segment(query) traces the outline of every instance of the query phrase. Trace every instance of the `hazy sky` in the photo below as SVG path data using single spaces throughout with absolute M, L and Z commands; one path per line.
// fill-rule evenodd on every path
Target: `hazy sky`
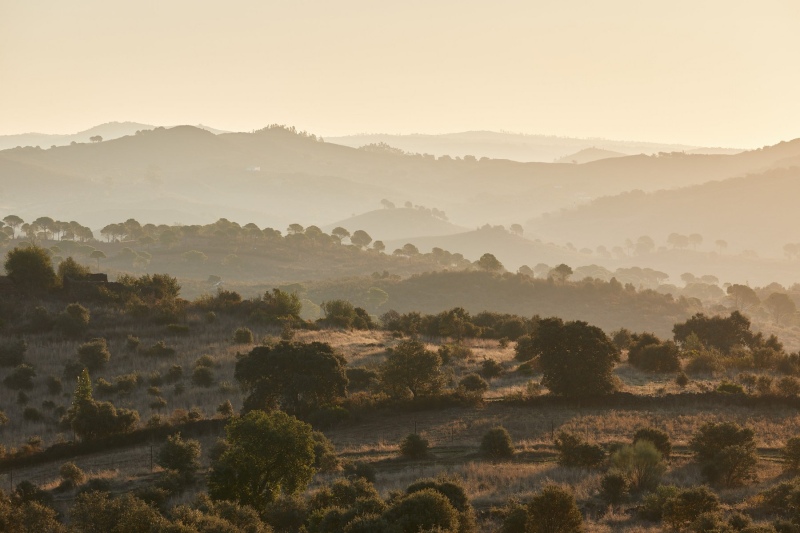
M 721 146 L 755 147 L 800 137 L 800 1 L 590 0 L 579 1 L 361 0 L 0 0 L 0 135 L 32 131 L 70 133 L 104 122 L 129 120 L 162 125 L 201 123 L 224 129 L 248 130 L 280 122 L 326 136 L 358 132 L 435 133 L 480 129 L 634 140 L 666 141 Z

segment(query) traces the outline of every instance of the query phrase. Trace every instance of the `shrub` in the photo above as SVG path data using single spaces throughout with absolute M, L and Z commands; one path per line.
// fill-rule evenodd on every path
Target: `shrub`
M 61 393 L 63 389 L 61 379 L 55 376 L 48 376 L 46 381 L 46 385 L 48 390 L 48 393 L 52 395 L 56 395 Z
M 87 479 L 85 473 L 73 462 L 68 462 L 61 465 L 59 469 L 59 474 L 62 480 L 61 485 L 62 488 L 74 488 L 84 483 Z
M 319 471 L 325 473 L 335 472 L 339 469 L 340 463 L 334 447 L 331 441 L 320 431 L 313 431 L 312 436 L 314 443 L 314 467 Z
M 728 380 L 722 380 L 720 384 L 716 388 L 717 392 L 728 394 L 744 394 L 744 388 L 739 384 L 727 381 Z
M 432 489 L 425 489 L 405 496 L 395 501 L 385 515 L 388 522 L 395 524 L 401 533 L 416 533 L 422 531 L 437 531 L 441 533 L 457 533 L 459 524 L 459 513 L 451 504 L 447 497 Z
M 362 367 L 346 368 L 346 375 L 348 379 L 348 391 L 360 391 L 373 388 L 379 383 L 380 375 L 376 372 Z
M 140 339 L 139 338 L 129 334 L 126 340 L 126 345 L 129 351 L 134 351 L 139 348 L 140 343 Z
M 27 349 L 27 343 L 22 339 L 7 339 L 9 340 L 0 341 L 0 367 L 14 367 L 20 365 L 24 360 L 25 353 Z
M 666 468 L 663 463 L 661 454 L 652 442 L 645 440 L 640 440 L 632 446 L 623 446 L 611 455 L 611 464 L 626 477 L 633 489 L 638 490 L 649 489 L 655 487 Z
M 627 498 L 630 487 L 627 476 L 617 472 L 610 472 L 603 476 L 601 480 L 601 485 L 600 494 L 604 501 L 614 506 L 617 506 L 624 502 Z
M 176 351 L 174 348 L 167 346 L 164 341 L 159 341 L 154 344 L 143 351 L 143 354 L 147 356 L 158 357 L 170 357 L 175 355 Z
M 653 522 L 659 522 L 662 520 L 665 506 L 669 500 L 677 495 L 680 491 L 677 487 L 669 485 L 661 485 L 653 492 L 644 497 L 641 504 L 638 509 L 638 513 L 641 518 Z
M 492 359 L 488 359 L 483 362 L 481 368 L 481 375 L 486 379 L 492 379 L 499 376 L 503 374 L 504 370 L 503 366 L 498 362 Z
M 429 442 L 418 434 L 412 433 L 405 438 L 400 445 L 400 454 L 404 457 L 414 459 L 419 459 L 423 458 L 428 454 Z
M 583 531 L 583 518 L 578 508 L 573 494 L 558 486 L 548 485 L 540 493 L 534 496 L 528 506 L 527 533 L 573 533 Z
M 239 344 L 253 344 L 253 335 L 252 331 L 248 328 L 244 327 L 237 328 L 234 333 L 233 338 L 234 343 Z
M 214 383 L 214 373 L 212 369 L 204 366 L 199 367 L 195 368 L 192 374 L 192 382 L 194 385 L 207 388 L 212 386 Z
M 709 423 L 705 424 L 691 440 L 690 445 L 702 467 L 704 475 L 712 482 L 726 486 L 733 486 L 740 485 L 753 477 L 757 460 L 754 436 L 754 432 L 748 428 L 742 428 L 737 424 L 729 422 L 719 423 Z
M 720 509 L 720 503 L 716 494 L 706 487 L 702 486 L 683 489 L 666 501 L 663 508 L 663 520 L 672 527 L 676 529 L 680 529 L 684 528 L 696 520 L 705 513 L 717 513 Z
M 152 400 L 149 405 L 150 409 L 154 410 L 158 410 L 163 409 L 168 405 L 168 402 L 162 397 L 157 397 Z
M 77 350 L 77 355 L 79 362 L 91 371 L 97 370 L 105 365 L 110 359 L 111 355 L 108 349 L 106 339 L 102 338 L 96 338 L 79 346 Z
M 216 408 L 216 412 L 220 415 L 225 418 L 229 418 L 235 414 L 233 406 L 230 400 L 226 400 L 226 401 L 222 403 Z
M 186 481 L 192 480 L 200 465 L 199 460 L 201 450 L 200 443 L 196 440 L 183 440 L 179 432 L 168 437 L 164 445 L 160 449 L 156 463 L 163 468 L 169 470 L 175 470 Z
M 797 378 L 786 376 L 780 379 L 777 384 L 777 388 L 779 392 L 782 396 L 792 397 L 800 394 L 800 382 Z
M 56 321 L 57 327 L 66 335 L 73 337 L 78 337 L 84 335 L 87 331 L 89 327 L 90 317 L 90 311 L 78 303 L 68 304 L 65 309 L 58 317 Z
M 129 373 L 131 374 L 119 375 L 114 378 L 115 383 L 114 387 L 119 394 L 129 394 L 135 391 L 144 381 L 142 377 L 139 373 Z
M 181 365 L 172 365 L 166 374 L 165 379 L 167 383 L 173 383 L 179 380 L 183 377 L 183 369 Z
M 688 385 L 689 381 L 690 381 L 687 375 L 682 371 L 681 370 L 676 377 L 675 381 L 676 383 L 679 387 L 684 388 Z
M 669 460 L 671 453 L 671 444 L 669 436 L 666 432 L 655 428 L 641 428 L 634 433 L 633 442 L 634 444 L 639 441 L 648 441 L 654 444 L 656 448 L 662 455 L 665 460 Z
M 4 385 L 13 390 L 29 390 L 33 389 L 33 378 L 36 377 L 36 373 L 33 367 L 27 364 L 21 364 L 16 367 L 12 373 L 7 376 L 3 381 Z
M 524 362 L 530 361 L 538 355 L 532 335 L 524 335 L 517 339 L 515 347 L 515 355 L 514 357 L 517 361 Z
M 33 407 L 26 407 L 23 411 L 23 420 L 31 422 L 40 422 L 44 420 L 44 415 L 37 409 Z
M 492 460 L 499 460 L 510 459 L 514 454 L 514 446 L 511 437 L 506 429 L 502 427 L 496 427 L 485 433 L 480 444 L 480 453 L 484 456 Z
M 773 379 L 769 376 L 764 375 L 760 375 L 757 379 L 755 384 L 757 392 L 761 395 L 767 395 L 772 393 Z
M 499 533 L 525 533 L 528 516 L 527 508 L 518 501 L 510 500 L 502 511 L 502 522 Z
M 600 446 L 586 442 L 575 435 L 561 431 L 557 436 L 555 440 L 555 446 L 559 453 L 558 462 L 561 466 L 586 468 L 587 469 L 600 467 L 605 457 L 605 452 Z
M 206 367 L 211 368 L 215 367 L 215 361 L 211 356 L 207 355 L 203 355 L 194 362 L 194 367 Z
M 350 417 L 350 412 L 343 407 L 336 405 L 326 405 L 312 411 L 308 416 L 308 422 L 312 424 L 313 427 L 324 429 L 333 427 L 349 419 Z
M 720 373 L 724 371 L 724 366 L 721 361 L 721 357 L 717 352 L 708 350 L 703 350 L 698 352 L 694 352 L 692 358 L 686 366 L 686 372 L 695 375 L 712 375 Z
M 470 373 L 463 377 L 459 382 L 459 389 L 467 393 L 474 394 L 481 397 L 489 388 L 489 384 L 477 373 Z
M 345 477 L 349 479 L 362 478 L 371 483 L 374 483 L 376 479 L 376 472 L 374 467 L 368 463 L 360 461 L 353 462 L 349 462 L 345 463 L 343 469 Z
M 678 355 L 678 348 L 672 341 L 662 342 L 656 337 L 646 334 L 641 334 L 630 348 L 628 358 L 629 364 L 644 371 L 653 372 L 675 372 L 680 370 L 680 361 Z

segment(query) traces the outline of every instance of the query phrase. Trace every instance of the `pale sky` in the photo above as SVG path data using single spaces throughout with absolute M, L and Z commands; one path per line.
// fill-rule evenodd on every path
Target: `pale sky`
M 484 129 L 528 133 L 750 148 L 800 137 L 800 3 L 796 0 L 684 0 L 485 1 L 457 0 L 0 0 L 0 134 L 29 132 L 72 133 L 103 122 L 128 120 L 161 125 L 201 123 L 223 129 L 245 131 L 280 122 L 326 136 L 354 133 L 438 133 Z

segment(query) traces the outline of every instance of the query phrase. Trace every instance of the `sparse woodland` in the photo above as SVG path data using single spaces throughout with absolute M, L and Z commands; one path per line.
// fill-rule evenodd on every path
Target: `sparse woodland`
M 748 291 L 736 285 L 714 306 L 689 297 L 666 295 L 615 279 L 570 281 L 571 268 L 561 264 L 544 280 L 524 272 L 508 274 L 492 256 L 473 263 L 443 250 L 424 255 L 407 248 L 388 255 L 361 235 L 326 234 L 315 228 L 290 227 L 288 234 L 221 221 L 205 227 L 146 227 L 132 221 L 104 228 L 101 243 L 75 226 L 45 219 L 28 228 L 7 219 L 6 277 L 0 285 L 0 528 L 4 531 L 161 531 L 391 532 L 444 531 L 795 531 L 800 525 L 800 415 L 800 354 L 796 340 L 796 290 L 774 286 Z M 348 265 L 350 278 L 256 286 L 251 281 L 265 261 L 310 264 L 309 279 L 329 264 Z M 229 285 L 216 265 L 242 274 Z M 198 295 L 186 300 L 183 284 L 193 285 Z

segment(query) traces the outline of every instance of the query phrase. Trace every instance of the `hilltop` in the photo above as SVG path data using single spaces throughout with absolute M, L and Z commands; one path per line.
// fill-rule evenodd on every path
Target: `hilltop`
M 189 125 L 167 129 L 161 128 L 98 143 L 84 143 L 47 149 L 23 148 L 0 151 L 0 208 L 28 219 L 45 215 L 65 219 L 80 219 L 95 228 L 110 223 L 109 213 L 120 211 L 158 223 L 199 223 L 226 217 L 244 223 L 282 227 L 301 220 L 319 224 L 375 209 L 381 200 L 438 206 L 456 226 L 475 227 L 488 223 L 505 225 L 524 222 L 532 217 L 634 189 L 649 191 L 691 185 L 784 166 L 800 156 L 800 142 L 792 142 L 734 155 L 689 155 L 681 153 L 611 158 L 584 164 L 524 163 L 505 160 L 404 155 L 390 150 L 361 150 L 322 141 L 314 135 L 275 125 L 252 133 L 223 133 L 218 135 Z
M 566 163 L 581 164 L 609 158 L 622 157 L 630 154 L 627 154 L 610 150 L 601 149 L 594 147 L 583 149 L 575 153 L 567 155 L 555 161 L 557 163 Z
M 644 154 L 649 155 L 665 152 L 717 153 L 734 154 L 742 150 L 731 148 L 722 148 L 700 147 L 680 144 L 613 140 L 598 138 L 576 138 L 547 135 L 532 135 L 517 133 L 485 131 L 469 131 L 463 132 L 433 135 L 429 134 L 362 134 L 332 137 L 326 138 L 329 142 L 357 148 L 369 144 L 385 143 L 411 153 L 428 153 L 437 156 L 445 155 L 462 157 L 470 155 L 480 158 L 505 159 L 523 162 L 552 162 L 575 152 L 594 147 L 598 149 L 617 152 L 626 155 Z
M 800 239 L 788 229 L 800 226 L 800 213 L 796 207 L 796 198 L 800 197 L 800 167 L 792 167 L 677 189 L 647 193 L 639 190 L 602 198 L 583 206 L 530 220 L 525 229 L 541 238 L 572 242 L 577 246 L 616 245 L 628 238 L 635 239 L 642 235 L 648 235 L 663 245 L 671 233 L 698 234 L 703 237 L 703 250 L 717 249 L 716 241 L 723 240 L 729 252 L 738 253 L 747 250 L 776 257 L 783 256 L 782 246 Z

